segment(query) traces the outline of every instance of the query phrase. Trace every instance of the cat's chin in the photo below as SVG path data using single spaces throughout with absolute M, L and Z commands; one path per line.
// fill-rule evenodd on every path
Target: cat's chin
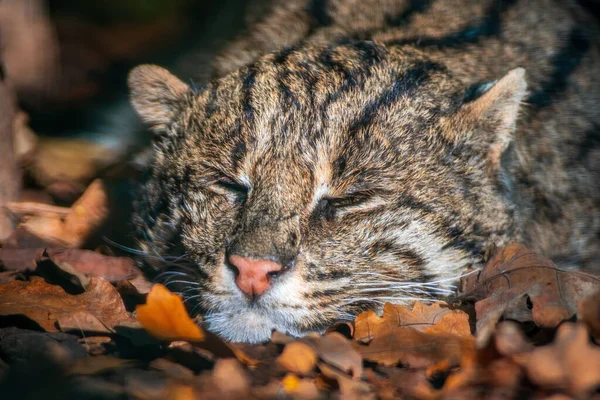
M 288 315 L 284 312 L 274 312 L 258 309 L 246 309 L 238 312 L 214 313 L 208 315 L 204 318 L 209 330 L 228 341 L 234 342 L 263 343 L 268 341 L 271 337 L 273 331 L 276 330 L 297 337 L 303 336 L 310 332 L 304 332 L 293 325 L 293 316 Z

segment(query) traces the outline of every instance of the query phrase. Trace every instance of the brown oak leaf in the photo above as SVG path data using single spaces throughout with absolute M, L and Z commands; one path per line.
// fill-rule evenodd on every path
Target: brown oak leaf
M 91 278 L 87 290 L 79 295 L 69 295 L 60 286 L 47 284 L 42 278 L 33 276 L 30 281 L 22 281 L 16 280 L 0 286 L 0 315 L 5 316 L 23 315 L 34 321 L 47 331 L 57 331 L 56 322 L 62 318 L 68 319 L 74 312 L 86 312 L 92 315 L 110 330 L 119 322 L 130 318 L 116 289 L 104 279 L 97 277 Z M 83 331 L 85 326 L 80 326 Z
M 489 337 L 499 319 L 509 319 L 521 322 L 532 321 L 540 327 L 553 329 L 562 322 L 571 318 L 576 314 L 578 301 L 590 295 L 600 288 L 600 277 L 579 272 L 562 270 L 549 260 L 518 244 L 512 244 L 499 250 L 470 284 L 466 285 L 465 292 L 459 297 L 475 300 L 478 337 L 482 339 Z
M 113 283 L 123 280 L 128 280 L 136 277 L 141 276 L 141 272 L 136 266 L 132 259 L 125 257 L 113 257 L 104 255 L 93 251 L 76 249 L 44 248 L 0 248 L 0 266 L 7 270 L 15 270 L 32 271 L 36 269 L 38 263 L 49 260 L 68 273 L 79 273 L 89 276 L 99 276 Z

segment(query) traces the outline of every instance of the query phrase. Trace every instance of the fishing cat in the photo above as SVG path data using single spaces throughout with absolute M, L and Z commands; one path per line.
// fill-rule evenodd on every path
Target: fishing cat
M 138 237 L 145 262 L 167 271 L 164 275 L 204 316 L 209 328 L 230 341 L 266 341 L 274 329 L 295 335 L 322 329 L 335 320 L 351 318 L 363 309 L 378 309 L 386 302 L 404 303 L 449 292 L 448 284 L 468 267 L 480 267 L 495 248 L 518 240 L 566 268 L 593 268 L 600 253 L 600 71 L 597 26 L 574 2 L 559 0 L 304 0 L 263 3 L 249 20 L 247 32 L 223 51 L 215 60 L 213 79 L 201 89 L 185 83 L 158 66 L 143 65 L 130 72 L 131 104 L 155 133 L 153 166 L 135 207 Z

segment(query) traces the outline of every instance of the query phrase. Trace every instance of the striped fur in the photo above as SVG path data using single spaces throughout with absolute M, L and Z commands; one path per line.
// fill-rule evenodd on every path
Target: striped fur
M 598 260 L 600 223 L 599 202 L 600 73 L 596 26 L 573 4 L 557 0 L 434 0 L 313 0 L 301 2 L 275 1 L 264 15 L 252 18 L 247 34 L 230 45 L 215 61 L 215 78 L 201 90 L 192 89 L 159 67 L 141 66 L 130 74 L 133 104 L 140 115 L 156 131 L 154 167 L 137 203 L 136 225 L 146 262 L 168 271 L 163 276 L 189 299 L 192 310 L 204 312 L 210 328 L 229 340 L 259 342 L 267 339 L 274 328 L 295 335 L 322 329 L 336 319 L 346 319 L 367 308 L 379 308 L 385 301 L 404 302 L 446 294 L 452 279 L 469 267 L 479 267 L 495 247 L 519 240 L 569 267 L 590 267 Z M 224 260 L 227 251 L 252 257 L 281 259 L 291 269 L 273 279 L 273 285 L 262 297 L 250 301 L 236 287 L 234 274 Z M 175 260 L 164 255 L 184 256 Z

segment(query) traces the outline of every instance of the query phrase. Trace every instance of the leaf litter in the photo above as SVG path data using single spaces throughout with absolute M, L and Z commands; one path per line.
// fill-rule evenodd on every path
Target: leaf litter
M 201 321 L 191 319 L 180 297 L 161 285 L 151 285 L 130 258 L 107 255 L 80 248 L 85 238 L 104 218 L 98 214 L 84 216 L 71 238 L 62 242 L 65 248 L 58 247 L 56 237 L 64 234 L 68 216 L 77 208 L 47 207 L 30 203 L 12 207 L 12 211 L 35 218 L 50 215 L 63 226 L 49 241 L 53 246 L 28 248 L 7 246 L 0 248 L 0 392 L 10 394 L 8 398 L 32 398 L 31 393 L 44 394 L 41 398 L 169 399 L 278 398 L 303 399 L 369 399 L 572 398 L 600 398 L 600 284 L 597 276 L 558 269 L 554 264 L 522 246 L 514 244 L 498 250 L 483 269 L 466 277 L 457 296 L 445 303 L 401 305 L 385 304 L 380 313 L 366 310 L 350 322 L 338 322 L 322 334 L 316 333 L 298 339 L 275 331 L 270 342 L 260 345 L 228 343 L 203 328 Z M 24 379 L 36 380 L 36 390 L 15 384 Z

